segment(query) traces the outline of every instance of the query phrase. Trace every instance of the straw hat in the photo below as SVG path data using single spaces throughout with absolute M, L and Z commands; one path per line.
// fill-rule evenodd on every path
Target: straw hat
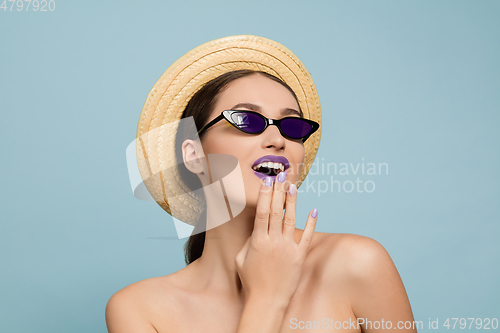
M 321 111 L 319 98 L 311 76 L 297 57 L 284 46 L 274 41 L 261 37 L 249 35 L 241 35 L 216 39 L 195 48 L 183 56 L 168 68 L 155 84 L 148 95 L 140 116 L 137 130 L 136 151 L 139 171 L 147 189 L 157 203 L 166 211 L 179 220 L 194 226 L 203 210 L 202 199 L 192 193 L 180 177 L 175 166 L 183 161 L 176 161 L 175 147 L 176 127 L 190 98 L 207 82 L 229 71 L 248 69 L 266 72 L 279 78 L 288 84 L 296 94 L 301 109 L 305 118 L 313 120 L 321 124 Z M 305 142 L 305 155 L 303 169 L 297 187 L 302 183 L 308 173 L 319 147 L 321 128 Z

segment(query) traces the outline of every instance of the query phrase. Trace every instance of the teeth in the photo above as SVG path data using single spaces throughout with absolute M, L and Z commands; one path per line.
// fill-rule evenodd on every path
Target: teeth
M 284 170 L 284 166 L 282 163 L 276 162 L 263 162 L 253 167 L 254 170 L 258 170 L 260 167 L 273 168 L 279 170 L 283 172 Z

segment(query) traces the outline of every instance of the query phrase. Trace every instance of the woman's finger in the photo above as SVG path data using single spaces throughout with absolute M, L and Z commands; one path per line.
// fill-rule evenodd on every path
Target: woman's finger
M 285 213 L 283 221 L 283 238 L 286 240 L 294 240 L 294 235 L 296 223 L 296 204 L 297 192 L 295 184 L 291 183 L 288 188 L 286 195 L 286 200 Z
M 285 186 L 286 172 L 281 172 L 277 175 L 275 183 L 270 210 L 269 221 L 269 236 L 273 238 L 283 238 L 282 234 L 283 212 L 283 208 L 285 196 Z
M 262 237 L 267 235 L 269 226 L 269 221 L 270 207 L 272 199 L 273 189 L 273 183 L 271 177 L 267 177 L 262 183 L 257 204 L 256 213 L 254 225 L 253 235 L 256 237 Z
M 312 239 L 317 220 L 317 216 L 318 212 L 317 209 L 313 209 L 310 213 L 307 220 L 305 229 L 301 237 L 301 239 L 298 245 L 301 250 L 304 254 L 307 253 L 307 249 L 308 249 Z

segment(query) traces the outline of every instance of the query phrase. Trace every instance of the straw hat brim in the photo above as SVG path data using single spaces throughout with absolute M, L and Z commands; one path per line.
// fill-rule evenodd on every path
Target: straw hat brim
M 165 71 L 155 84 L 148 95 L 140 116 L 137 131 L 136 147 L 138 167 L 146 187 L 157 203 L 166 211 L 180 220 L 193 225 L 198 221 L 201 211 L 200 198 L 192 194 L 175 169 L 177 163 L 175 151 L 176 124 L 179 122 L 189 100 L 201 87 L 211 80 L 227 72 L 244 69 L 248 69 L 265 72 L 275 76 L 287 83 L 295 93 L 304 116 L 321 124 L 321 108 L 318 94 L 311 76 L 299 59 L 289 50 L 277 42 L 261 37 L 249 35 L 241 35 L 216 39 L 195 48 L 180 58 Z M 321 127 L 304 143 L 305 149 L 304 165 L 297 187 L 301 185 L 307 175 L 318 150 L 321 134 Z

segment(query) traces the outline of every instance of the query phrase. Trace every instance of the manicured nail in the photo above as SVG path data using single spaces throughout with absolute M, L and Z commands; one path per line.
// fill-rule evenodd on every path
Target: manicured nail
M 284 172 L 280 172 L 277 177 L 278 181 L 282 183 L 284 182 L 286 177 L 286 173 Z
M 313 210 L 311 215 L 314 219 L 315 217 L 316 219 L 317 215 L 318 212 L 316 208 L 314 209 Z
M 289 187 L 289 193 L 290 195 L 294 195 L 296 192 L 296 186 L 294 184 L 290 184 Z
M 265 185 L 268 187 L 272 186 L 272 178 L 270 177 L 266 177 L 265 181 Z

